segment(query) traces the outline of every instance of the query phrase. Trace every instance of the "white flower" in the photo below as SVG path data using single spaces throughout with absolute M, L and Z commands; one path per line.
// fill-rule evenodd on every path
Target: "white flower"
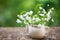
M 49 7 L 49 4 L 46 5 Z
M 46 21 L 49 21 L 51 17 L 48 17 Z
M 17 23 L 21 23 L 21 20 L 17 19 L 16 21 Z
M 53 18 L 52 21 L 53 22 L 54 22 Z
M 41 20 L 38 18 L 33 17 L 32 20 L 32 21 L 37 22 Z
M 48 12 L 48 14 L 52 13 L 52 12 L 51 8 Z
M 29 12 L 26 12 L 23 16 L 25 16 L 23 17 L 27 16 Z
M 37 18 L 35 19 L 39 20 L 41 19 Z
M 31 12 L 26 12 L 25 16 L 33 14 L 33 11 L 29 11 Z
M 44 8 L 40 7 L 38 8 L 42 10 Z
M 31 18 L 28 16 L 26 16 L 26 20 L 30 20 Z
M 40 16 L 44 16 L 44 14 L 39 14 Z
M 51 11 L 52 13 L 51 9 L 47 14 L 47 15 L 46 21 L 49 21 L 51 17 Z
M 47 20 L 47 18 L 44 18 L 44 20 Z
M 48 21 L 52 18 L 50 16 L 47 16 L 46 21 Z
M 18 18 L 20 15 L 17 15 Z
M 26 20 L 24 20 L 24 23 L 27 24 Z
M 23 15 L 17 15 L 17 17 L 18 17 L 23 20 L 24 20 L 24 19 Z
M 35 19 L 36 23 L 37 22 L 41 20 L 38 18 Z
M 33 12 L 34 11 L 30 11 L 29 14 L 32 14 Z
M 43 8 L 43 13 L 46 14 L 45 8 L 44 10 Z
M 23 15 L 20 15 L 19 18 L 23 20 L 24 20 L 24 19 Z
M 51 9 L 54 10 L 53 6 Z

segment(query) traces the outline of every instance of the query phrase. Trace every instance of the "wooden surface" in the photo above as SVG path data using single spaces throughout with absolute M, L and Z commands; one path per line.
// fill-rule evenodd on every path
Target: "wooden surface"
M 28 36 L 25 28 L 19 28 L 21 27 L 15 28 L 17 27 L 13 28 L 6 28 L 8 27 L 5 28 L 1 27 L 0 30 L 0 40 L 60 40 L 60 27 L 51 27 L 51 30 L 48 36 L 44 38 L 40 39 L 35 39 Z

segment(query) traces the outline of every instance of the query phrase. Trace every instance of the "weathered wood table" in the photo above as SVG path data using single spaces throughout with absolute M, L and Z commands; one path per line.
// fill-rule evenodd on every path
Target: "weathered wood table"
M 48 36 L 49 37 L 47 37 L 40 39 L 35 39 L 28 36 L 25 28 L 17 27 L 19 28 L 15 27 L 16 28 L 12 27 L 13 28 L 9 27 L 11 28 L 7 27 L 9 28 L 5 27 L 6 28 L 2 27 L 0 29 L 0 40 L 60 40 L 60 27 L 51 27 L 51 30 Z

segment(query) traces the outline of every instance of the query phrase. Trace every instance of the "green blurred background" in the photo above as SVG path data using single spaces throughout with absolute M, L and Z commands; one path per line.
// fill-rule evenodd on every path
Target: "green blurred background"
M 60 26 L 60 0 L 0 0 L 0 27 L 8 27 L 6 26 L 11 27 L 17 27 L 21 25 L 16 23 L 17 15 L 18 14 L 19 14 L 23 11 L 24 11 L 36 10 L 37 12 L 37 9 L 35 9 L 35 6 L 41 4 L 43 4 L 43 6 L 46 10 L 47 8 L 47 6 L 45 5 L 49 4 L 51 6 L 49 7 L 54 7 L 55 9 L 53 10 L 55 10 L 53 14 L 52 14 L 54 21 L 54 23 L 50 25 L 53 26 Z

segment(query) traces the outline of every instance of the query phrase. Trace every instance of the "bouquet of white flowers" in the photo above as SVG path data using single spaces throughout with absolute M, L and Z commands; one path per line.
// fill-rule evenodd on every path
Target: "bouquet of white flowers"
M 16 22 L 18 23 L 22 23 L 26 25 L 27 24 L 33 24 L 31 25 L 36 24 L 42 24 L 46 25 L 47 23 L 47 22 L 51 21 L 54 22 L 53 17 L 52 19 L 51 14 L 54 9 L 53 7 L 51 8 L 47 11 L 42 7 L 41 6 L 37 9 L 39 9 L 35 15 L 33 11 L 26 12 L 22 14 L 16 16 L 20 19 L 17 19 Z

